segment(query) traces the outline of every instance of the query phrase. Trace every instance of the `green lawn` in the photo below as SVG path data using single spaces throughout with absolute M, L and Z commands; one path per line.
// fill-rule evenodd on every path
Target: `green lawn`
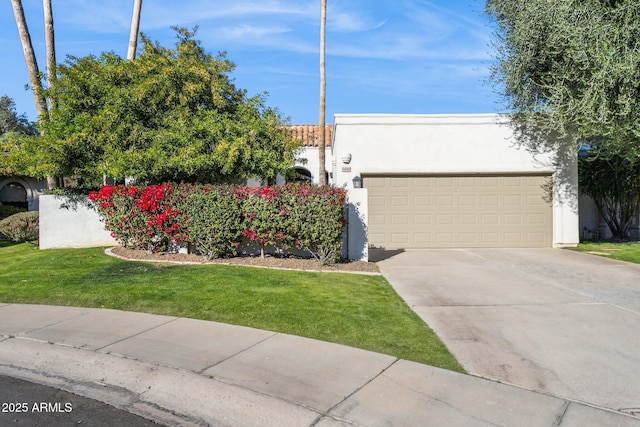
M 0 241 L 0 302 L 100 307 L 217 321 L 297 335 L 353 346 L 456 371 L 464 371 L 432 331 L 399 297 L 382 276 L 284 271 L 220 265 L 161 265 L 120 260 L 105 255 L 102 248 L 53 250 L 40 250 L 29 244 L 12 244 Z
M 640 263 L 640 244 L 636 243 L 615 243 L 604 241 L 586 241 L 588 242 L 581 243 L 574 250 L 581 252 L 591 253 L 609 258 L 635 263 Z

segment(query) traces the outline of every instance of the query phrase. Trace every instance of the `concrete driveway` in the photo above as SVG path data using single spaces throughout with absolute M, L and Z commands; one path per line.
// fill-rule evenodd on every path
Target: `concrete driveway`
M 640 266 L 560 249 L 453 249 L 449 250 L 411 250 L 394 254 L 378 263 L 381 271 L 407 303 L 430 325 L 469 373 L 556 396 L 640 416 Z

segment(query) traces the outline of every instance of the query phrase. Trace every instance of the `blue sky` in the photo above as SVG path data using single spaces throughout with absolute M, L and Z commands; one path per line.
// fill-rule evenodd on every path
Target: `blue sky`
M 327 75 L 327 123 L 332 123 L 334 113 L 405 113 L 409 114 L 488 113 L 503 111 L 491 85 L 486 83 L 492 58 L 491 25 L 483 12 L 484 0 L 328 0 L 326 53 Z M 237 86 L 248 90 L 250 95 L 269 91 L 268 104 L 277 108 L 294 123 L 316 123 L 318 119 L 319 81 L 319 0 L 143 0 L 141 31 L 167 47 L 174 43 L 174 34 L 170 26 L 199 27 L 197 37 L 211 54 L 224 50 L 237 67 L 232 75 Z M 53 0 L 57 58 L 61 63 L 67 55 L 82 56 L 109 51 L 126 56 L 133 0 Z M 17 111 L 35 119 L 32 94 L 24 89 L 28 76 L 10 3 L 2 0 L 0 7 L 0 94 L 15 99 Z M 44 43 L 41 0 L 22 0 L 40 68 L 44 72 Z

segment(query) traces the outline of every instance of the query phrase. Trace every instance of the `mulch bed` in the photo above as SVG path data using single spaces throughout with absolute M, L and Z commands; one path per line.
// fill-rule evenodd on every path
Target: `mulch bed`
M 211 264 L 240 265 L 269 268 L 288 269 L 311 271 L 321 271 L 370 273 L 379 274 L 379 270 L 376 264 L 371 262 L 353 261 L 346 260 L 342 262 L 327 266 L 322 266 L 317 260 L 297 257 L 283 257 L 267 255 L 263 258 L 259 257 L 235 257 L 205 261 L 201 256 L 193 254 L 167 253 L 151 253 L 141 250 L 135 250 L 127 249 L 119 246 L 111 249 L 112 254 L 123 259 L 156 262 Z

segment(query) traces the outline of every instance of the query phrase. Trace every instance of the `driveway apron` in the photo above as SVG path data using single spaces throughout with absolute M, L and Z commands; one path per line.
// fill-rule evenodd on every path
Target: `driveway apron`
M 396 253 L 378 263 L 382 273 L 416 313 L 433 328 L 449 349 L 469 373 L 529 389 L 597 406 L 640 415 L 640 266 L 561 249 L 466 249 L 436 250 L 424 249 Z M 384 257 L 384 253 L 373 254 Z

